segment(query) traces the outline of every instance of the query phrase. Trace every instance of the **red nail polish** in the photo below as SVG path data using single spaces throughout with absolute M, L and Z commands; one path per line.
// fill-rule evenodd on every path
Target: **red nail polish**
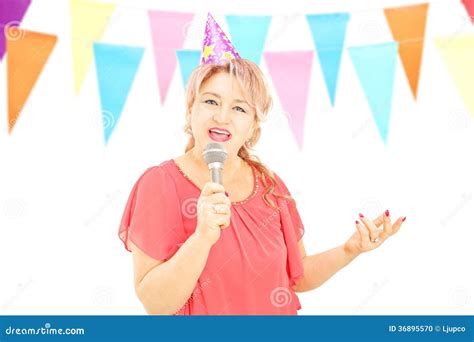
M 364 217 L 362 213 L 359 213 L 360 218 L 364 218 Z
M 229 196 L 229 195 L 226 191 L 225 194 L 228 198 Z
M 402 220 L 402 222 L 405 221 L 406 217 L 406 215 Z
M 388 218 L 389 214 L 389 210 L 386 210 L 385 213 L 385 214 Z
M 358 224 L 359 224 L 359 221 L 356 220 L 355 223 Z

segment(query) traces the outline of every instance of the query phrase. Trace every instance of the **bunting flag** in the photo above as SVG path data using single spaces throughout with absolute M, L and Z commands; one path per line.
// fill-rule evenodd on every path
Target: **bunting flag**
M 18 119 L 22 109 L 42 71 L 57 41 L 57 36 L 32 31 L 22 30 L 22 38 L 18 40 L 13 40 L 7 39 L 6 44 L 6 50 L 8 55 L 7 62 L 8 111 L 8 133 L 11 133 Z
M 140 47 L 94 43 L 93 48 L 101 104 L 105 144 L 107 144 L 113 131 L 118 123 L 138 68 L 143 55 L 144 49 Z
M 398 48 L 398 43 L 394 42 L 367 46 L 349 48 L 349 53 L 368 102 L 380 135 L 385 143 L 387 143 L 393 90 L 395 72 Z
M 70 4 L 71 12 L 72 51 L 74 75 L 74 85 L 75 93 L 78 94 L 87 72 L 93 60 L 93 55 L 92 46 L 94 41 L 99 41 L 104 33 L 108 22 L 116 7 L 114 4 L 93 2 L 89 0 L 71 0 Z
M 416 100 L 424 41 L 428 3 L 424 4 L 394 8 L 388 8 L 384 10 L 385 15 L 393 37 L 399 44 L 399 53 L 405 73 L 408 79 L 413 96 Z
M 152 38 L 153 43 L 157 77 L 160 93 L 161 104 L 164 104 L 176 65 L 176 50 L 182 48 L 184 43 L 186 26 L 193 20 L 194 15 L 189 13 L 170 12 L 160 11 L 149 11 L 149 15 Z
M 4 39 L 12 40 L 16 40 L 21 39 L 22 35 L 22 30 L 18 28 L 20 25 L 23 18 L 31 3 L 31 0 L 17 0 L 13 1 L 9 0 L 0 0 L 0 61 L 2 60 L 5 53 L 6 44 Z
M 313 51 L 287 51 L 285 52 L 265 52 L 264 56 L 267 66 L 278 96 L 284 109 L 288 114 L 291 129 L 300 149 L 302 148 L 303 143 L 304 123 L 309 86 L 313 57 Z
M 248 59 L 259 65 L 261 58 L 263 52 L 268 31 L 272 17 L 270 16 L 251 16 L 229 15 L 225 17 L 229 27 L 229 30 L 232 43 L 235 47 L 242 59 L 243 58 Z
M 337 83 L 340 67 L 341 58 L 345 40 L 347 24 L 351 15 L 347 13 L 339 13 L 335 14 L 307 15 L 306 18 L 309 25 L 322 70 L 328 92 L 330 97 L 331 103 L 334 107 Z
M 94 57 L 104 125 L 104 139 L 107 144 L 119 120 L 144 53 L 144 48 L 99 43 L 116 6 L 96 0 L 70 0 L 71 15 L 72 49 L 75 94 L 79 92 Z M 384 14 L 395 42 L 349 48 L 349 54 L 366 97 L 379 133 L 386 145 L 388 138 L 394 82 L 398 53 L 414 99 L 417 98 L 429 2 L 413 5 L 384 9 Z M 255 16 L 227 15 L 226 19 L 232 41 L 241 57 L 259 64 L 263 55 L 278 96 L 284 109 L 288 114 L 292 133 L 299 148 L 303 147 L 304 124 L 314 51 L 264 52 L 272 16 Z M 7 52 L 8 130 L 10 134 L 57 41 L 54 35 L 24 30 L 19 26 L 31 4 L 31 0 L 0 0 L 0 61 Z M 178 60 L 183 86 L 187 83 L 192 72 L 213 46 L 203 52 L 183 49 L 189 24 L 193 21 L 194 13 L 186 13 L 149 10 L 148 14 L 161 104 L 165 102 Z M 310 14 L 306 16 L 331 104 L 335 104 L 340 68 L 350 13 L 333 13 L 329 14 Z M 454 36 L 437 38 L 436 44 L 449 73 L 469 111 L 474 116 L 473 76 L 474 70 L 474 33 L 464 34 L 458 32 Z M 474 0 L 461 0 L 473 24 Z M 217 33 L 225 36 L 220 27 L 214 22 Z M 225 44 L 229 43 L 229 38 L 225 37 Z
M 458 35 L 447 37 L 441 37 L 435 39 L 436 44 L 451 76 L 465 104 L 473 117 L 474 115 L 474 33 Z
M 466 10 L 468 15 L 470 18 L 472 24 L 474 24 L 474 0 L 462 0 L 462 2 Z
M 183 86 L 186 87 L 189 77 L 194 69 L 199 65 L 200 61 L 201 51 L 197 50 L 179 50 L 176 52 L 181 72 Z

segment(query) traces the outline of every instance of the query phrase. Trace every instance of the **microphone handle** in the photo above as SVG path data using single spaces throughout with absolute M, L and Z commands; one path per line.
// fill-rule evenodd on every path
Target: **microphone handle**
M 220 167 L 216 166 L 217 167 L 212 167 L 210 168 L 211 178 L 212 182 L 217 183 L 223 185 L 222 180 L 222 170 Z

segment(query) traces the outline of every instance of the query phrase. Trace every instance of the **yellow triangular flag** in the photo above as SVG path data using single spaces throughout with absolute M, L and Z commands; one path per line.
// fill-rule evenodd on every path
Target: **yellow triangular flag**
M 93 59 L 93 42 L 100 40 L 104 32 L 109 19 L 116 8 L 116 4 L 99 3 L 86 0 L 71 0 L 71 24 L 72 44 L 75 90 L 76 95 L 78 93 Z
M 472 116 L 474 116 L 474 34 L 462 34 L 446 37 L 439 37 L 435 39 L 438 48 L 441 54 L 449 72 L 461 96 Z

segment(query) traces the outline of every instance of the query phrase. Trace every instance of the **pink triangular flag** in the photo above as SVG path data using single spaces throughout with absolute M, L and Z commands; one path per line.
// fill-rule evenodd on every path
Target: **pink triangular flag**
M 182 49 L 184 43 L 186 27 L 190 24 L 193 18 L 194 14 L 189 13 L 171 12 L 150 10 L 149 15 L 152 38 L 154 49 L 154 53 L 158 83 L 160 93 L 161 105 L 165 101 L 169 86 L 171 82 L 176 65 L 176 50 Z
M 309 86 L 313 57 L 313 51 L 290 51 L 286 52 L 267 52 L 263 54 L 278 96 L 285 111 L 288 113 L 291 129 L 300 149 L 302 148 L 303 143 L 304 123 Z
M 471 20 L 472 24 L 474 24 L 474 0 L 462 0 L 462 2 L 467 12 L 467 13 Z

